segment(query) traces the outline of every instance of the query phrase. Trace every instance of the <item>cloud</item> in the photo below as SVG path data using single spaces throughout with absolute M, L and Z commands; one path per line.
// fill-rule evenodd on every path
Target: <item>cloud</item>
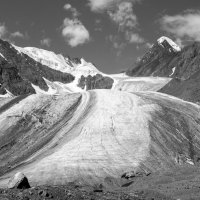
M 89 5 L 92 11 L 97 12 L 105 10 L 105 9 L 110 7 L 111 5 L 115 3 L 115 1 L 119 1 L 117 0 L 89 0 Z
M 150 48 L 154 45 L 153 44 L 148 42 L 144 45 L 148 48 Z
M 42 46 L 50 47 L 51 45 L 52 40 L 49 38 L 45 38 L 41 40 L 40 43 Z
M 81 14 L 77 11 L 77 9 L 71 6 L 71 4 L 65 4 L 64 7 L 64 9 L 71 12 L 73 17 L 77 17 Z
M 131 2 L 133 3 L 141 1 L 142 0 L 87 0 L 89 1 L 89 5 L 92 11 L 95 12 L 101 12 L 105 10 L 108 10 L 114 7 L 118 4 L 122 2 Z
M 112 22 L 116 24 L 118 27 L 118 34 L 117 32 L 118 37 L 123 37 L 127 44 L 128 43 L 135 43 L 140 44 L 144 42 L 144 39 L 139 35 L 138 30 L 139 23 L 136 15 L 134 12 L 133 7 L 136 2 L 140 2 L 143 0 L 87 0 L 89 1 L 89 5 L 92 11 L 95 12 L 106 12 L 106 13 Z M 117 45 L 120 46 L 124 46 L 123 44 L 121 45 Z M 120 31 L 123 34 L 119 34 Z
M 108 11 L 108 13 L 112 21 L 116 23 L 119 27 L 120 30 L 122 31 L 127 28 L 131 29 L 136 28 L 137 24 L 138 24 L 136 15 L 133 12 L 133 4 L 130 2 L 121 2 L 121 3 L 117 5 L 116 9 L 113 11 Z
M 123 53 L 122 52 L 127 45 L 125 42 L 121 41 L 119 37 L 116 35 L 109 35 L 109 37 L 108 35 L 106 39 L 108 39 L 106 40 L 112 43 L 112 47 L 116 50 L 113 52 L 115 52 L 117 56 L 119 56 Z
M 186 39 L 200 41 L 200 10 L 188 10 L 181 14 L 172 16 L 168 15 L 163 16 L 161 20 L 160 19 L 161 29 L 171 34 L 176 38 L 177 38 L 180 43 L 180 39 L 182 40 Z
M 102 21 L 100 19 L 96 19 L 95 22 L 95 26 L 94 30 L 96 31 L 100 31 L 101 33 L 102 29 Z
M 144 43 L 145 41 L 139 34 L 135 33 L 127 32 L 126 34 L 126 38 L 129 43 L 133 43 L 140 44 Z
M 2 23 L 2 25 L 0 22 L 0 38 L 3 39 L 5 39 L 3 38 L 7 35 L 8 31 L 6 26 L 4 26 L 6 25 Z
M 28 38 L 28 34 L 26 34 L 28 33 L 24 34 L 19 31 L 10 32 L 6 25 L 4 24 L 6 23 L 0 23 L 0 39 L 6 40 L 10 42 L 14 43 L 14 39 L 18 38 L 23 39 L 24 39 Z
M 20 31 L 16 31 L 12 33 L 9 35 L 13 38 L 25 38 L 26 36 L 22 33 Z
M 90 36 L 89 32 L 86 28 L 82 23 L 81 21 L 75 18 L 73 19 L 65 18 L 63 24 L 62 35 L 65 39 L 65 40 L 71 47 L 75 47 L 79 45 L 81 45 L 89 41 L 90 40 Z

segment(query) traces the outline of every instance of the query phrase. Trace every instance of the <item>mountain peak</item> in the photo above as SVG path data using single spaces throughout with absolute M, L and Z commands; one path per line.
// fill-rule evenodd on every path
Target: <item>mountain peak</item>
M 179 52 L 181 51 L 181 49 L 174 41 L 169 38 L 165 36 L 160 37 L 157 41 L 158 43 L 158 44 L 164 47 L 163 43 L 164 45 L 164 42 L 166 42 L 172 47 L 174 51 Z

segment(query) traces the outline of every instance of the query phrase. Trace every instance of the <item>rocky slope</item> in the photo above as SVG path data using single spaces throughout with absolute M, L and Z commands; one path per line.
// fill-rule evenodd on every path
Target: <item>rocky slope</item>
M 89 89 L 94 89 L 94 83 L 92 88 L 91 85 L 91 78 L 92 76 L 92 81 L 96 83 L 97 88 L 112 88 L 113 79 L 111 77 L 107 77 L 102 73 L 91 63 L 86 62 L 84 59 L 80 59 L 76 58 L 72 59 L 68 57 L 66 58 L 61 55 L 57 55 L 52 52 L 36 48 L 31 47 L 21 48 L 0 39 L 0 95 L 4 95 L 8 93 L 15 96 L 40 92 L 49 94 L 56 93 L 62 88 L 62 90 L 69 91 L 79 91 L 84 88 Z M 101 80 L 98 79 L 101 75 Z M 69 82 L 71 84 L 68 86 Z
M 161 89 L 158 91 L 168 94 L 190 101 L 195 102 L 199 102 L 200 100 L 199 82 L 200 76 L 200 43 L 196 42 L 190 45 L 183 48 L 182 50 L 176 49 L 176 51 L 169 48 L 169 46 L 174 47 L 174 46 L 170 44 L 168 40 L 161 40 L 162 42 L 161 44 L 159 39 L 158 41 L 144 56 L 141 60 L 136 66 L 136 67 L 132 69 L 127 71 L 127 75 L 128 74 L 132 76 L 148 76 L 169 77 L 173 79 Z
M 173 68 L 169 67 L 168 67 L 170 63 L 176 56 L 180 54 L 180 48 L 168 38 L 164 37 L 161 37 L 149 50 L 140 60 L 134 67 L 135 68 L 131 68 L 125 73 L 130 76 L 136 76 L 136 77 L 140 76 L 147 77 L 145 76 L 150 76 L 171 77 L 173 73 Z M 177 47 L 175 49 L 174 46 L 176 46 Z
M 176 64 L 174 75 L 175 78 L 172 80 L 159 91 L 165 93 L 166 93 L 186 100 L 199 103 L 200 101 L 200 92 L 199 88 L 200 72 L 200 43 L 196 42 L 184 48 L 179 56 L 176 57 L 171 64 L 171 65 L 175 66 Z
M 183 48 L 182 50 L 178 47 L 174 47 L 175 42 L 171 44 L 172 41 L 168 38 L 162 36 L 149 50 L 133 68 L 128 70 L 127 74 L 131 76 L 150 76 L 167 77 L 174 78 L 187 79 L 199 70 L 200 70 L 200 43 L 196 42 L 190 45 Z
M 51 81 L 59 81 L 65 83 L 69 83 L 74 80 L 74 76 L 70 74 L 66 73 L 62 73 L 59 71 L 50 68 L 37 62 L 25 54 L 18 52 L 12 45 L 5 41 L 0 40 L 0 79 L 1 89 L 0 87 L 1 94 L 5 94 L 6 90 L 10 91 L 14 95 L 20 95 L 32 93 L 36 93 L 32 85 L 33 84 L 45 91 L 48 91 L 49 88 L 43 78 L 45 78 Z

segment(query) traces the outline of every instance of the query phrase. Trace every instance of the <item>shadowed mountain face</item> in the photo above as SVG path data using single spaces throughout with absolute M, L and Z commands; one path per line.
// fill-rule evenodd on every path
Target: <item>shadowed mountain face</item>
M 37 62 L 25 54 L 18 52 L 12 45 L 7 42 L 0 40 L 0 53 L 1 51 L 0 60 L 0 82 L 1 86 L 0 90 L 0 94 L 5 94 L 6 90 L 10 92 L 15 95 L 20 95 L 32 93 L 35 93 L 35 91 L 31 84 L 33 84 L 45 91 L 48 91 L 49 88 L 43 78 L 45 78 L 51 81 L 58 81 L 64 83 L 69 83 L 73 81 L 74 77 L 73 75 L 54 70 L 48 67 Z
M 196 103 L 200 103 L 200 87 L 199 89 L 200 83 L 200 69 L 199 71 L 192 75 L 189 79 L 183 80 L 176 78 L 173 79 L 166 85 L 161 89 L 158 91 L 160 92 L 172 95 L 178 97 L 182 99 Z
M 195 102 L 199 102 L 200 100 L 199 79 L 200 81 L 200 43 L 196 42 L 188 46 L 184 47 L 181 51 L 177 52 L 170 50 L 167 46 L 167 41 L 164 41 L 165 45 L 161 45 L 157 43 L 146 53 L 139 63 L 137 63 L 136 67 L 132 69 L 127 71 L 127 74 L 133 76 L 148 76 L 169 77 L 173 79 L 159 91 L 168 94 L 190 101 Z
M 157 43 L 153 45 L 153 47 L 149 49 L 149 50 L 136 65 L 134 68 L 127 70 L 127 74 L 131 76 L 145 76 L 143 77 L 150 76 L 167 77 L 176 78 L 187 79 L 193 74 L 199 70 L 200 70 L 200 43 L 196 42 L 191 45 L 185 47 L 180 51 L 174 51 L 169 47 L 170 45 L 165 39 L 162 44 L 162 45 L 157 42 Z
M 191 102 L 200 102 L 200 92 L 199 88 L 200 84 L 200 43 L 195 43 L 186 47 L 182 50 L 181 54 L 174 59 L 172 64 L 177 67 L 173 76 L 178 78 L 176 78 L 172 79 L 168 84 L 163 87 L 160 91 L 161 92 L 175 96 Z
M 145 77 L 150 76 L 158 76 L 169 77 L 172 72 L 172 69 L 168 68 L 168 66 L 173 59 L 174 58 L 180 53 L 178 52 L 173 50 L 172 48 L 167 41 L 163 41 L 162 45 L 161 45 L 157 43 L 152 46 L 149 50 L 140 60 L 136 65 L 134 68 L 130 69 L 125 73 L 130 76 L 134 76 L 136 77 L 141 76 Z

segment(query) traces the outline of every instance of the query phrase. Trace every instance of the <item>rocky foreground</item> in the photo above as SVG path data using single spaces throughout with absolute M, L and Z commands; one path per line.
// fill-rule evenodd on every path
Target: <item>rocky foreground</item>
M 118 181 L 110 179 L 110 187 L 104 187 L 102 184 L 90 186 L 86 185 L 84 186 L 77 182 L 72 182 L 65 185 L 46 186 L 37 186 L 25 189 L 0 189 L 0 199 L 3 200 L 39 200 L 48 199 L 65 200 L 69 199 L 74 200 L 117 200 L 179 200 L 194 199 L 198 200 L 200 197 L 200 166 L 192 166 L 187 165 L 187 166 L 174 169 L 175 170 L 162 173 L 155 173 L 144 177 L 140 176 L 136 177 L 130 177 L 125 180 L 118 180 Z

